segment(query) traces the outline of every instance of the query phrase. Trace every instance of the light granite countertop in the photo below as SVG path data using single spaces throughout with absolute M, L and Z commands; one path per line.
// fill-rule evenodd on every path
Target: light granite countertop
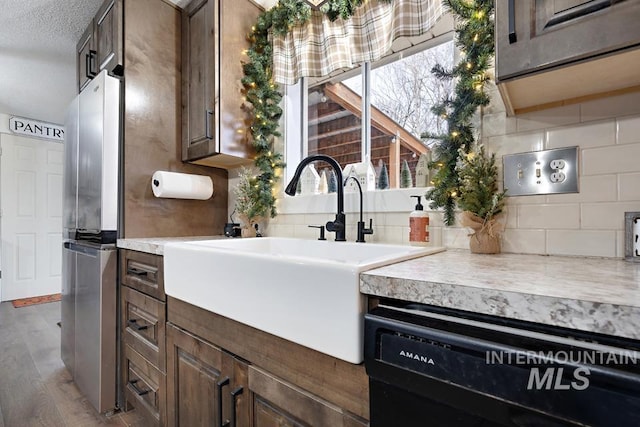
M 640 339 L 640 263 L 632 263 L 622 260 L 510 254 L 488 255 L 479 255 L 460 250 L 450 250 L 444 252 L 368 271 L 360 275 L 360 291 L 365 294 L 512 318 L 625 337 Z
M 215 236 L 197 236 L 175 237 L 142 238 L 133 238 L 117 239 L 117 246 L 119 248 L 126 249 L 153 254 L 158 255 L 164 255 L 164 244 L 172 242 L 185 242 L 199 240 L 203 240 L 226 239 L 227 237 L 223 235 L 217 235 Z

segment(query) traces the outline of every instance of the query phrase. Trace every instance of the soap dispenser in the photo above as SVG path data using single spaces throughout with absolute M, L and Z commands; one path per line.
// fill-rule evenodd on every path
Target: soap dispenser
M 416 198 L 417 198 L 417 204 L 414 211 L 411 212 L 409 216 L 409 224 L 410 228 L 409 239 L 410 244 L 416 246 L 429 246 L 429 217 L 428 213 L 424 211 L 423 205 L 421 203 L 421 196 L 410 196 Z

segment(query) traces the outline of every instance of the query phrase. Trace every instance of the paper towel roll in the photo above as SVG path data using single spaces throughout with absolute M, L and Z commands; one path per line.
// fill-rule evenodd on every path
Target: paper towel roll
M 161 198 L 170 198 L 208 200 L 213 194 L 213 183 L 210 177 L 206 176 L 163 171 L 157 171 L 153 174 L 151 183 L 154 196 Z

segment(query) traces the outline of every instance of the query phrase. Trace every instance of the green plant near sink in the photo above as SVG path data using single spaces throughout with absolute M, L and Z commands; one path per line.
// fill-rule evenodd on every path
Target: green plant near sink
M 459 208 L 463 210 L 461 222 L 463 226 L 471 228 L 473 232 L 470 236 L 470 250 L 474 253 L 500 253 L 499 235 L 502 230 L 502 224 L 498 221 L 498 217 L 502 212 L 506 190 L 500 191 L 498 185 L 498 173 L 495 161 L 495 154 L 488 155 L 482 145 L 477 145 L 468 152 L 461 152 L 456 168 L 460 181 L 460 187 L 461 193 L 457 201 Z
M 243 225 L 242 230 L 242 237 L 255 237 L 256 233 L 254 227 L 259 222 L 269 216 L 271 209 L 270 200 L 261 189 L 258 182 L 258 178 L 253 174 L 252 170 L 243 167 L 240 172 L 238 183 L 234 189 L 234 193 L 236 197 L 235 210 L 239 217 Z

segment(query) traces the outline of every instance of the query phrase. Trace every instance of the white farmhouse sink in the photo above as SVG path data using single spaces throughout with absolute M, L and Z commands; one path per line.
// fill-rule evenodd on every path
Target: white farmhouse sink
M 363 359 L 363 330 L 364 298 L 359 291 L 359 273 L 374 268 L 400 261 L 440 252 L 443 248 L 309 240 L 285 238 L 254 238 L 167 243 L 164 249 L 165 294 L 307 347 L 353 363 L 361 363 Z

